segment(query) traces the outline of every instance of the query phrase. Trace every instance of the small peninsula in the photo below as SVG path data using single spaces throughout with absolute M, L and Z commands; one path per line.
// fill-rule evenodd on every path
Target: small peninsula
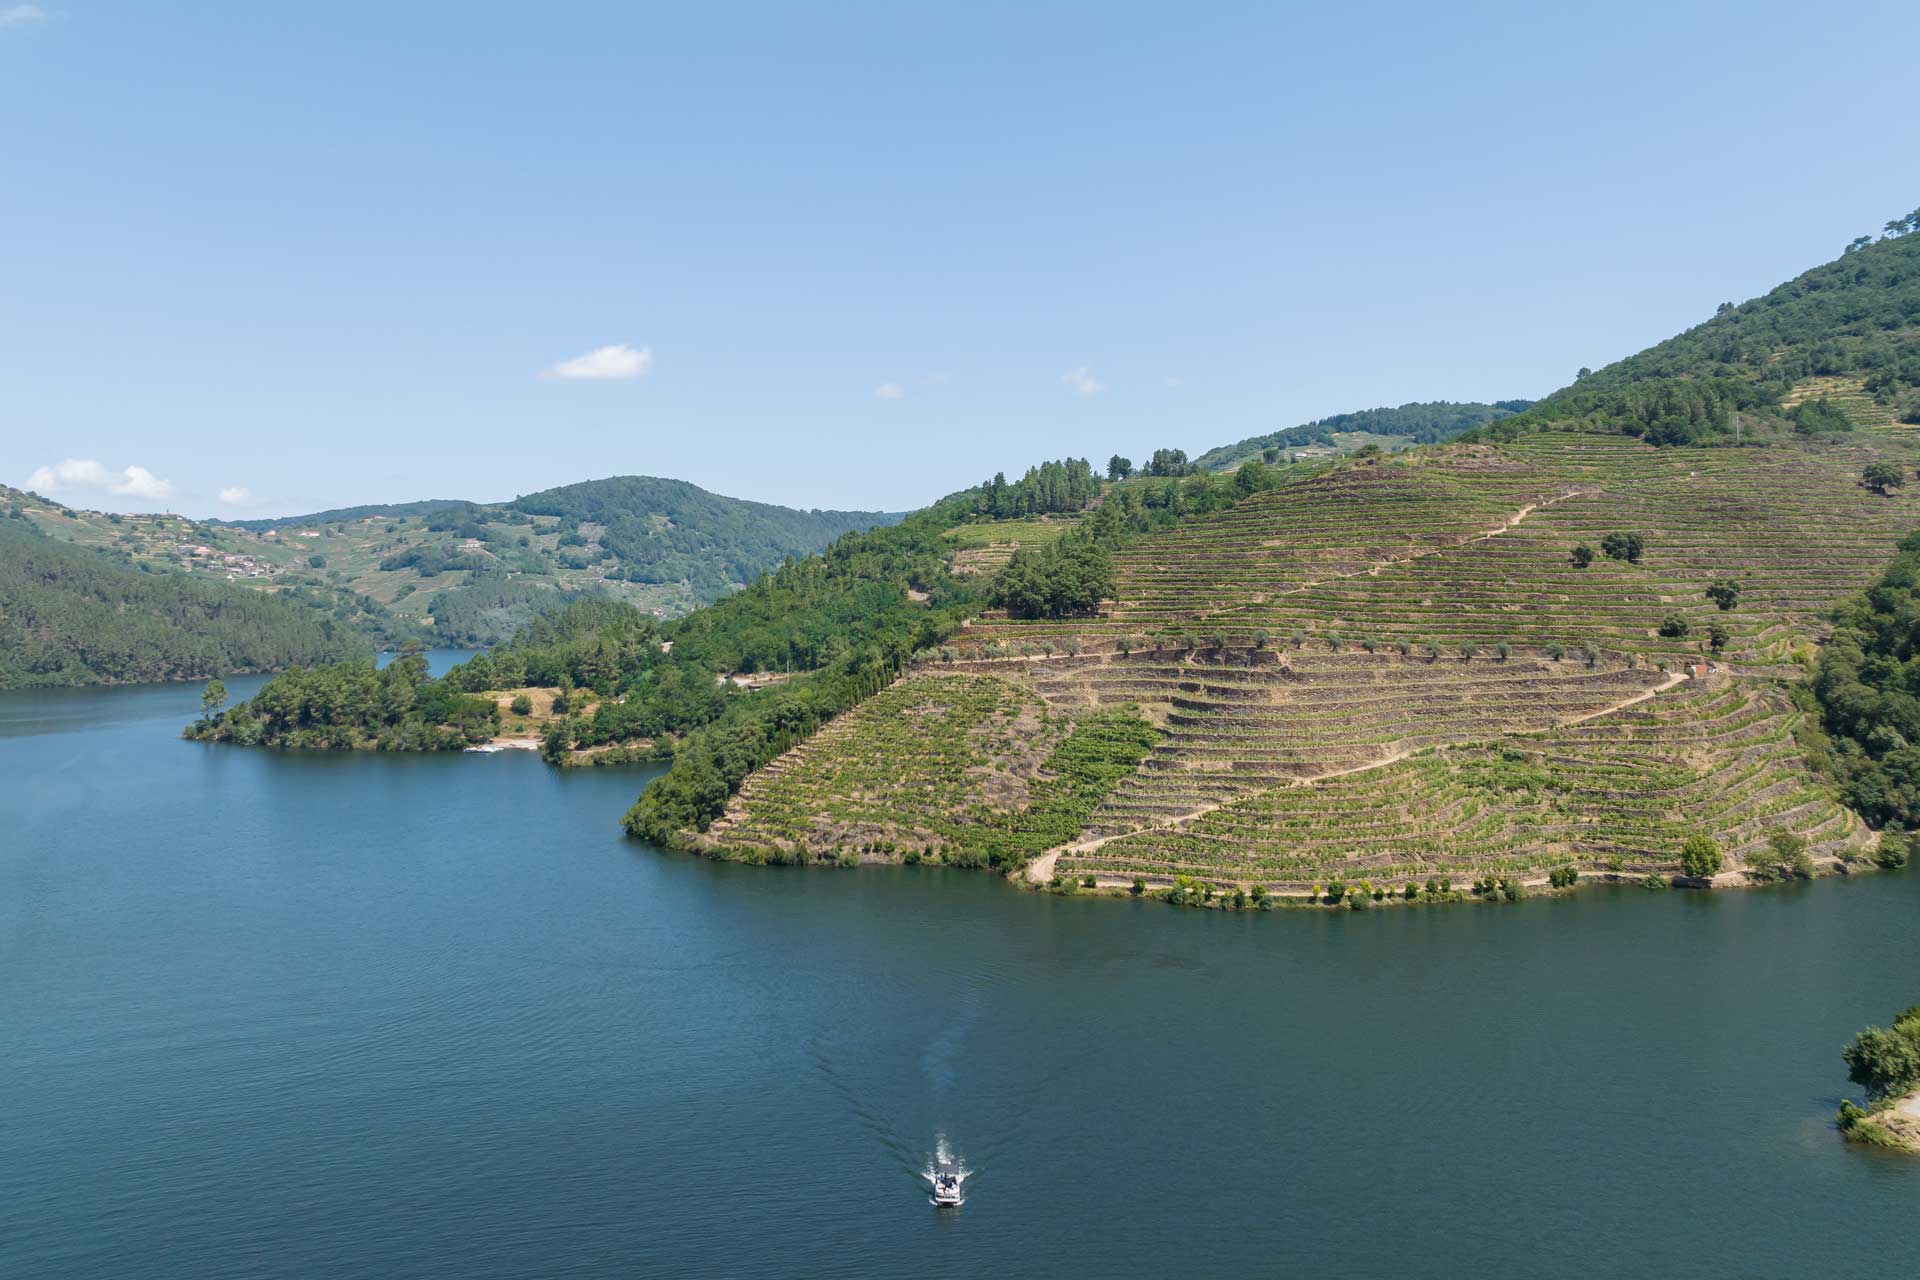
M 1896 1016 L 1891 1028 L 1870 1027 L 1859 1033 L 1843 1053 L 1851 1081 L 1866 1089 L 1866 1106 L 1843 1100 L 1837 1118 L 1838 1128 L 1851 1141 L 1920 1155 L 1920 1005 L 1913 1005 Z

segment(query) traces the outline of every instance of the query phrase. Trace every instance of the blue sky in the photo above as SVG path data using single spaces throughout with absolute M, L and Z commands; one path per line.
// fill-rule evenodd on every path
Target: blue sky
M 1920 203 L 1920 129 L 1911 91 L 1920 12 L 1912 3 L 1556 6 L 1072 4 L 133 4 L 0 0 L 0 480 L 23 485 L 47 467 L 73 504 L 237 516 L 426 497 L 500 498 L 558 483 L 624 472 L 677 476 L 731 495 L 804 506 L 900 509 L 1046 457 L 1204 447 L 1336 412 L 1417 399 L 1534 397 L 1788 278 Z

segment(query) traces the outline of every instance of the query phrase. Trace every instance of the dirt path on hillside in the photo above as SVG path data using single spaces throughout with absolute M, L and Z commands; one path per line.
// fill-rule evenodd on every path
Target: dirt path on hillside
M 1579 497 L 1596 495 L 1600 490 L 1593 488 L 1577 488 L 1547 499 L 1524 505 L 1494 528 L 1447 545 L 1411 551 L 1407 554 L 1387 557 L 1358 570 L 1303 582 L 1265 597 L 1270 600 L 1314 590 L 1327 584 L 1364 576 L 1377 576 L 1385 569 L 1461 549 L 1503 535 L 1519 525 L 1537 510 Z M 1203 610 L 1194 616 L 1196 621 L 1215 617 L 1243 609 L 1245 601 Z
M 1091 852 L 1123 836 L 1178 829 L 1232 802 L 1223 801 L 1210 803 L 1160 822 L 1118 833 L 1065 844 L 1046 851 L 1027 864 L 1026 878 L 1031 884 L 1046 885 L 1053 877 L 1058 860 L 1063 854 Z M 1554 729 L 1580 724 L 1627 708 L 1652 698 L 1689 678 L 1681 674 L 1670 674 L 1657 685 L 1588 713 L 1557 722 L 1547 727 Z M 1293 786 L 1310 786 L 1326 780 L 1383 768 L 1410 757 L 1416 749 L 1403 748 L 1362 764 L 1325 772 L 1296 780 Z

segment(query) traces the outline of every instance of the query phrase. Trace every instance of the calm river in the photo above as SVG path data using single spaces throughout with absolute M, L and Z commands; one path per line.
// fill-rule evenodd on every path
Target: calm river
M 394 758 L 283 754 L 186 744 L 174 734 L 197 709 L 197 687 L 146 687 L 0 696 L 0 1275 L 187 1277 L 1290 1275 L 1403 1276 L 1882 1276 L 1914 1266 L 1920 1163 L 1845 1147 L 1828 1125 L 1846 1082 L 1837 1051 L 1856 1029 L 1920 999 L 1920 873 L 1717 896 L 1608 890 L 1517 906 L 1254 916 L 1038 896 L 965 872 L 757 870 L 664 855 L 624 839 L 616 825 L 645 771 L 554 772 L 529 754 Z M 932 1210 L 915 1175 L 940 1134 L 976 1172 L 959 1212 Z

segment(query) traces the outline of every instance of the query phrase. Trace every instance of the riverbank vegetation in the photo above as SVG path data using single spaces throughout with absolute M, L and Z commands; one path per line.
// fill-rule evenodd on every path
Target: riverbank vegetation
M 1865 1091 L 1865 1105 L 1843 1100 L 1837 1119 L 1838 1128 L 1852 1141 L 1920 1154 L 1920 1004 L 1897 1014 L 1889 1028 L 1871 1027 L 1861 1031 L 1842 1053 L 1851 1081 Z

